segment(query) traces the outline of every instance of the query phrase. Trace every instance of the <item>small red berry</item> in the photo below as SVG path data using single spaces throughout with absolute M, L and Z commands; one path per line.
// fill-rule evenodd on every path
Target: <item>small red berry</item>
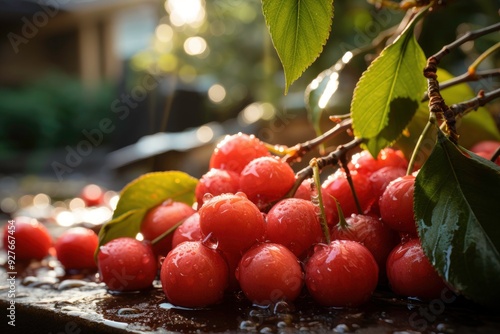
M 322 241 L 323 237 L 323 233 L 320 224 L 317 207 L 309 200 L 294 198 L 286 198 L 277 203 L 271 208 L 266 217 L 266 240 L 275 243 L 283 245 L 293 252 L 296 256 L 300 258 L 304 256 L 309 248 L 314 244 Z
M 204 245 L 199 242 L 185 242 L 180 244 L 169 253 L 163 262 L 160 276 L 162 284 L 162 288 L 167 298 L 172 304 L 185 307 L 201 307 L 211 305 L 220 302 L 228 285 L 228 270 L 226 262 L 219 252 Z
M 214 196 L 226 193 L 236 193 L 239 188 L 239 173 L 232 171 L 212 168 L 200 178 L 195 190 L 195 194 L 199 209 L 203 204 L 205 195 L 208 194 Z
M 148 211 L 143 220 L 140 227 L 140 231 L 144 237 L 145 240 L 152 241 L 171 228 L 196 212 L 192 207 L 184 203 L 168 200 Z M 172 233 L 153 245 L 154 252 L 158 255 L 166 255 L 172 248 L 172 241 L 173 233 Z
M 190 216 L 174 231 L 172 239 L 172 248 L 174 248 L 181 243 L 185 241 L 198 241 L 202 240 L 199 217 L 199 213 L 196 212 Z
M 388 257 L 387 262 L 387 275 L 391 288 L 396 294 L 409 297 L 416 297 L 427 300 L 431 300 L 439 297 L 446 286 L 443 280 L 432 266 L 424 253 L 419 240 L 415 238 L 395 247 Z
M 98 246 L 98 236 L 93 230 L 82 227 L 76 227 L 66 230 L 56 241 L 55 248 L 58 259 L 67 270 L 74 269 L 96 269 L 97 267 L 94 258 L 94 254 Z
M 256 204 L 260 209 L 264 209 L 269 203 L 282 198 L 292 187 L 295 181 L 295 173 L 289 164 L 280 160 L 276 157 L 261 157 L 255 159 L 248 163 L 242 171 L 240 177 L 240 190 L 246 194 L 250 200 Z
M 258 157 L 271 155 L 270 154 L 264 143 L 254 136 L 241 133 L 226 136 L 217 146 L 212 154 L 209 164 L 209 168 L 215 168 L 233 171 L 239 174 L 247 164 L 252 160 Z
M 265 222 L 262 214 L 254 203 L 253 203 L 241 192 L 236 194 L 225 194 L 214 197 L 210 199 L 199 209 L 201 234 L 203 239 L 208 237 L 217 244 L 218 249 L 225 252 L 232 252 L 240 254 L 257 242 L 263 241 L 265 234 Z
M 258 305 L 268 305 L 282 300 L 287 301 L 294 301 L 299 295 L 303 285 L 303 273 L 297 257 L 283 245 L 271 243 L 262 243 L 253 247 L 244 254 L 239 264 L 236 275 L 242 290 L 249 300 Z
M 7 223 L 4 227 L 3 234 L 3 248 L 8 251 L 9 249 L 9 245 L 15 245 L 14 251 L 16 260 L 21 261 L 36 260 L 40 260 L 47 256 L 52 245 L 52 239 L 46 227 L 35 218 L 25 217 L 16 217 L 14 220 L 14 224 Z
M 407 232 L 415 235 L 417 234 L 413 206 L 415 175 L 406 175 L 396 179 L 389 183 L 384 192 L 380 198 L 379 203 L 380 214 L 382 219 L 388 226 L 397 231 L 402 232 Z
M 139 241 L 133 238 L 123 237 L 112 240 L 100 247 L 97 259 L 100 278 L 107 286 L 109 290 L 116 291 L 134 291 L 146 289 L 150 287 L 157 274 L 158 268 L 156 257 L 148 244 Z
M 334 240 L 328 245 L 318 245 L 314 253 L 306 264 L 305 274 L 306 280 L 306 285 L 311 296 L 319 303 L 325 306 L 346 307 L 353 307 L 358 306 L 368 301 L 377 285 L 378 279 L 378 267 L 376 262 L 369 250 L 358 242 L 347 240 Z

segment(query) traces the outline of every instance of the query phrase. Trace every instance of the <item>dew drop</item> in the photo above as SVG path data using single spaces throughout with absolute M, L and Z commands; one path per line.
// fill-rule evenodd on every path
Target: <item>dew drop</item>
M 214 197 L 213 194 L 209 193 L 205 193 L 202 198 L 202 202 L 204 203 L 208 201 Z
M 202 244 L 211 249 L 216 250 L 218 247 L 219 242 L 218 241 L 215 237 L 212 236 L 212 233 L 210 233 L 203 241 L 202 239 Z

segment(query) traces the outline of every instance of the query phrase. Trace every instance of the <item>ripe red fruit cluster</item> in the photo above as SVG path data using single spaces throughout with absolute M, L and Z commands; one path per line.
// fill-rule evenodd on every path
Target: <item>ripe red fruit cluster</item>
M 212 154 L 209 171 L 201 177 L 196 189 L 197 210 L 183 203 L 168 201 L 150 210 L 142 222 L 141 231 L 147 242 L 124 238 L 116 239 L 103 246 L 98 255 L 101 278 L 113 290 L 130 290 L 150 287 L 155 273 L 159 270 L 163 290 L 168 301 L 178 306 L 191 307 L 202 307 L 220 302 L 227 291 L 240 290 L 254 304 L 267 305 L 281 301 L 293 302 L 301 293 L 306 292 L 321 305 L 340 307 L 355 307 L 367 302 L 378 285 L 387 284 L 399 295 L 431 299 L 444 284 L 425 257 L 418 241 L 412 207 L 414 176 L 405 176 L 407 163 L 400 151 L 385 148 L 376 160 L 363 150 L 350 164 L 352 181 L 358 198 L 356 202 L 344 172 L 338 171 L 325 180 L 320 190 L 323 197 L 331 241 L 327 244 L 320 223 L 320 209 L 316 203 L 317 193 L 310 180 L 304 180 L 294 198 L 284 198 L 295 183 L 295 173 L 288 164 L 270 154 L 263 143 L 252 135 L 236 134 L 221 141 Z M 148 242 L 180 223 L 180 227 L 162 241 L 163 248 L 155 253 L 166 256 L 159 267 Z M 433 282 L 412 290 L 408 286 L 417 283 L 411 278 L 417 278 L 422 281 L 424 276 Z M 337 201 L 346 217 L 345 221 L 339 222 L 341 216 L 337 209 Z

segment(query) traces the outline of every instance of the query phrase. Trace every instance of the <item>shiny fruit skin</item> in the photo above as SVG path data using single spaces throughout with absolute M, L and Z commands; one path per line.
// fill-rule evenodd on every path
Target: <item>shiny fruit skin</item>
M 394 180 L 387 186 L 379 201 L 380 215 L 382 219 L 388 226 L 397 231 L 410 233 L 413 235 L 417 235 L 413 206 L 415 175 L 405 175 Z
M 403 152 L 399 150 L 391 148 L 383 148 L 379 153 L 375 160 L 369 151 L 365 150 L 361 152 L 354 155 L 351 160 L 349 164 L 350 170 L 356 170 L 358 173 L 368 175 L 384 167 L 396 167 L 406 169 L 408 165 L 408 161 L 404 156 Z
M 269 156 L 270 154 L 264 143 L 254 136 L 241 133 L 232 135 L 228 135 L 219 143 L 212 153 L 209 163 L 209 169 L 214 168 L 233 171 L 240 174 L 244 167 L 252 160 L 258 157 L 265 156 Z
M 446 286 L 443 280 L 434 269 L 425 255 L 418 238 L 414 238 L 406 242 L 395 247 L 388 257 L 386 267 L 387 275 L 391 289 L 398 295 L 409 297 L 415 297 L 427 300 L 431 300 L 439 297 Z
M 271 208 L 266 216 L 266 240 L 275 243 L 282 244 L 294 253 L 297 257 L 302 258 L 307 252 L 313 244 L 321 242 L 323 238 L 323 234 L 318 215 L 318 208 L 309 200 L 294 198 L 286 198 L 277 203 Z
M 168 200 L 164 202 L 148 211 L 143 220 L 140 227 L 140 231 L 144 237 L 145 240 L 152 241 L 159 236 L 177 224 L 195 213 L 195 210 L 190 206 L 184 203 Z M 164 238 L 153 246 L 154 254 L 165 256 L 172 248 L 172 240 L 173 234 L 170 234 Z
M 145 243 L 133 238 L 126 237 L 123 237 L 112 240 L 100 247 L 97 258 L 99 272 L 101 281 L 105 283 L 110 291 L 134 291 L 143 290 L 151 287 L 153 281 L 156 277 L 158 269 L 157 260 L 149 244 Z
M 295 182 L 295 174 L 292 168 L 287 163 L 282 161 L 276 157 L 261 157 L 253 160 L 247 164 L 240 174 L 240 191 L 244 192 L 250 200 L 256 204 L 260 209 L 264 209 L 272 202 L 281 199 L 291 189 Z
M 337 224 L 339 220 L 336 204 L 334 198 L 338 201 L 342 209 L 344 216 L 348 216 L 354 213 L 359 213 L 350 187 L 344 172 L 337 171 L 326 179 L 322 184 L 321 189 L 325 211 L 326 218 L 329 226 L 333 226 Z M 367 182 L 365 175 L 354 172 L 351 173 L 353 184 L 363 212 L 364 213 L 368 211 L 375 200 L 372 191 L 370 182 Z
M 219 195 L 225 193 L 236 193 L 239 188 L 239 173 L 232 171 L 213 168 L 203 175 L 201 177 L 195 189 L 195 194 L 199 209 L 203 204 L 205 195 L 209 194 L 213 196 Z
M 67 270 L 76 269 L 74 270 L 88 269 L 92 270 L 97 268 L 97 266 L 94 258 L 94 254 L 98 246 L 98 236 L 93 230 L 82 227 L 73 227 L 64 232 L 61 236 L 58 237 L 55 243 L 55 248 L 58 259 Z
M 46 227 L 35 218 L 25 217 L 16 217 L 14 220 L 14 228 L 9 226 L 13 226 L 9 223 L 4 226 L 3 235 L 3 248 L 7 251 L 9 251 L 9 245 L 12 245 L 12 240 L 14 240 L 15 250 L 15 259 L 19 261 L 40 260 L 47 256 L 52 245 L 52 239 Z M 11 235 L 10 231 L 14 231 Z
M 180 244 L 169 253 L 163 262 L 161 269 L 160 277 L 162 284 L 162 288 L 169 302 L 177 306 L 190 307 L 202 307 L 219 303 L 223 298 L 224 292 L 228 285 L 228 270 L 226 262 L 219 252 L 202 244 L 202 242 L 196 241 L 188 241 Z
M 389 254 L 400 241 L 399 234 L 390 228 L 379 219 L 373 216 L 354 214 L 346 218 L 347 226 L 343 227 L 338 226 L 332 227 L 331 240 L 350 240 L 358 242 L 366 247 L 372 254 L 378 265 L 380 274 L 385 276 L 385 265 Z
M 265 221 L 262 214 L 254 203 L 253 203 L 241 192 L 236 194 L 225 194 L 213 197 L 209 200 L 199 209 L 201 234 L 203 239 L 209 237 L 213 242 L 217 244 L 218 249 L 224 252 L 231 252 L 240 254 L 257 242 L 263 241 L 265 234 Z
M 314 253 L 309 259 L 306 264 L 305 271 L 305 281 L 309 292 L 315 301 L 324 306 L 343 307 L 355 307 L 363 304 L 368 301 L 377 285 L 379 272 L 377 264 L 373 256 L 367 248 L 357 242 L 349 240 L 335 240 L 327 245 L 317 245 Z
M 385 190 L 389 184 L 391 182 L 397 178 L 406 175 L 406 169 L 399 167 L 394 167 L 390 166 L 388 167 L 384 167 L 374 172 L 369 175 L 368 179 L 371 184 L 372 193 L 373 195 L 374 201 L 371 208 L 370 207 L 370 212 L 380 215 L 379 202 L 380 198 Z
M 264 306 L 272 304 L 282 300 L 290 302 L 295 300 L 300 294 L 303 284 L 303 273 L 297 257 L 283 245 L 271 243 L 261 243 L 248 250 L 242 257 L 237 268 L 236 275 L 242 290 L 248 299 L 253 303 Z
M 200 225 L 199 218 L 199 213 L 195 211 L 195 213 L 188 217 L 174 232 L 172 238 L 172 248 L 174 248 L 181 243 L 185 241 L 198 241 L 202 240 Z

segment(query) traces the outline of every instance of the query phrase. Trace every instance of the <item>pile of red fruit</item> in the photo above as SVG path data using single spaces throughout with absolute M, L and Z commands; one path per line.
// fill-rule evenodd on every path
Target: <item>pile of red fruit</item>
M 320 210 L 315 201 L 317 194 L 310 180 L 305 180 L 293 198 L 284 198 L 296 181 L 295 173 L 289 164 L 270 154 L 265 145 L 253 136 L 238 134 L 225 137 L 215 149 L 210 160 L 210 170 L 201 177 L 196 188 L 197 210 L 183 203 L 169 200 L 150 210 L 142 221 L 141 232 L 146 240 L 141 242 L 129 237 L 115 239 L 102 246 L 98 255 L 98 261 L 101 278 L 113 290 L 132 290 L 149 287 L 157 272 L 156 259 L 160 256 L 160 277 L 163 290 L 170 303 L 186 307 L 201 307 L 220 302 L 227 291 L 241 290 L 252 303 L 265 306 L 282 300 L 292 302 L 305 290 L 320 304 L 328 306 L 358 306 L 367 301 L 378 286 L 389 284 L 397 294 L 425 298 L 438 297 L 445 285 L 425 257 L 418 241 L 413 213 L 413 187 L 415 176 L 405 176 L 407 163 L 401 152 L 389 148 L 382 151 L 376 161 L 366 151 L 355 155 L 350 164 L 351 175 L 362 212 L 358 212 L 358 208 L 344 173 L 339 170 L 325 180 L 321 188 L 331 240 L 327 245 L 320 223 Z M 151 247 L 148 243 L 180 222 L 184 221 L 173 233 Z M 340 225 L 336 200 L 347 219 Z
M 296 181 L 296 175 L 288 163 L 270 154 L 264 143 L 253 136 L 240 133 L 227 137 L 217 145 L 210 160 L 210 170 L 201 177 L 195 191 L 197 202 L 196 209 L 184 203 L 168 200 L 148 211 L 141 224 L 142 241 L 127 237 L 114 239 L 100 247 L 97 258 L 100 279 L 113 291 L 132 291 L 150 288 L 158 273 L 167 299 L 172 304 L 185 307 L 202 307 L 221 302 L 226 292 L 241 290 L 252 303 L 265 306 L 281 301 L 292 302 L 305 291 L 321 305 L 341 307 L 358 306 L 368 301 L 377 286 L 388 286 L 398 295 L 415 297 L 427 300 L 438 298 L 447 287 L 426 258 L 419 242 L 413 211 L 413 193 L 415 174 L 405 176 L 408 163 L 400 151 L 391 148 L 383 149 L 376 160 L 366 150 L 353 156 L 349 166 L 357 202 L 344 172 L 340 169 L 325 180 L 319 190 L 315 189 L 311 180 L 305 180 L 292 197 L 285 197 Z M 97 239 L 88 231 L 72 229 L 59 238 L 55 246 L 59 260 L 67 268 L 92 268 Z M 32 235 L 29 245 L 38 250 L 37 258 L 44 257 L 51 242 L 45 235 L 39 236 Z M 320 221 L 320 209 L 317 204 L 318 190 L 322 195 L 331 242 L 327 243 Z M 17 239 L 21 237 L 28 225 L 35 224 L 17 221 Z M 182 222 L 171 234 L 158 241 L 159 236 L 176 226 Z M 84 252 L 81 247 L 84 243 L 90 252 Z

